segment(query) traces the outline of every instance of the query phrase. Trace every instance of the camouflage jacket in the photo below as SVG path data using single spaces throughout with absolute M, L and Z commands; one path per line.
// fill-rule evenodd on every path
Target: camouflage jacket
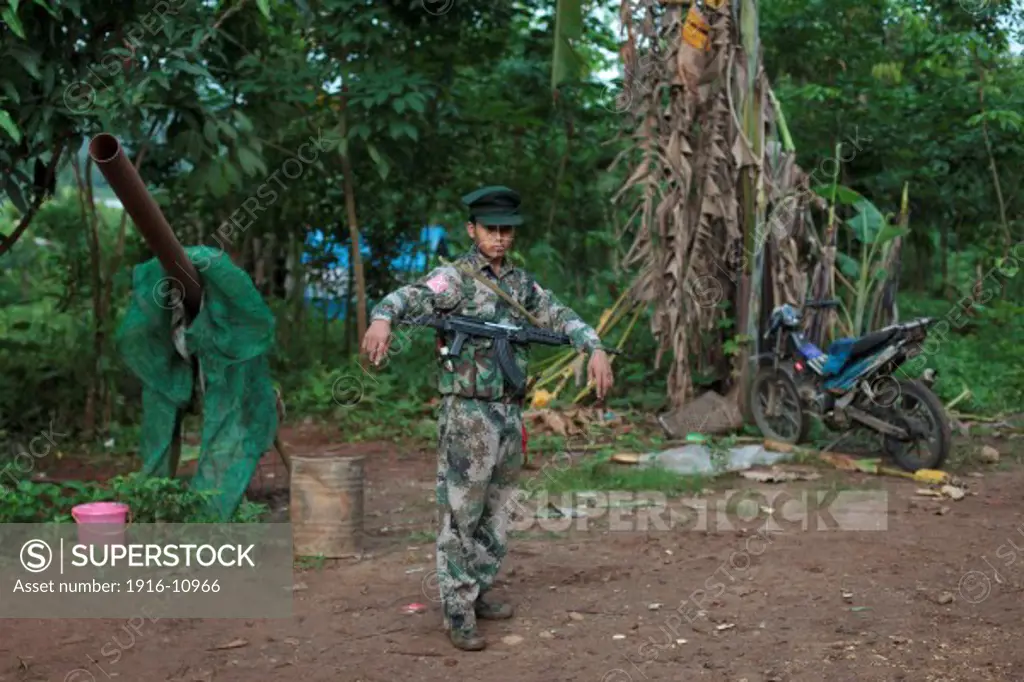
M 437 268 L 417 282 L 399 288 L 384 298 L 371 312 L 372 320 L 382 319 L 396 323 L 407 317 L 440 313 L 465 315 L 496 323 L 519 324 L 527 322 L 519 312 L 481 283 L 448 264 Z M 495 274 L 487 259 L 474 247 L 455 262 L 467 265 L 509 294 L 546 328 L 569 335 L 574 349 L 590 353 L 600 346 L 600 339 L 594 329 L 583 321 L 574 311 L 560 302 L 553 293 L 541 287 L 528 272 L 506 263 L 500 276 Z M 449 370 L 442 365 L 438 386 L 440 393 L 487 400 L 513 398 L 491 349 L 492 339 L 470 338 Z M 518 368 L 527 375 L 529 348 L 517 344 L 513 347 Z M 443 339 L 449 346 L 453 339 Z

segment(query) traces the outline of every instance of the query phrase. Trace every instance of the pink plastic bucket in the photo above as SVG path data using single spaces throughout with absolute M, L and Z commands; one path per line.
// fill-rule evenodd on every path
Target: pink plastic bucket
M 74 506 L 71 511 L 73 517 L 78 525 L 78 534 L 79 544 L 87 545 L 94 544 L 124 544 L 124 538 L 129 508 L 126 504 L 115 502 L 94 502 Z

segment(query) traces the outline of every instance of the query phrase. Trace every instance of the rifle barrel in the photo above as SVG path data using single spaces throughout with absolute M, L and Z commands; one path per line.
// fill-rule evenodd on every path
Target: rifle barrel
M 460 315 L 443 316 L 439 315 L 424 315 L 407 319 L 410 324 L 426 326 L 438 329 L 465 327 L 465 333 L 493 338 L 504 337 L 514 342 L 524 343 L 539 343 L 549 345 L 568 345 L 572 342 L 568 335 L 537 327 L 525 325 L 516 326 L 490 322 Z

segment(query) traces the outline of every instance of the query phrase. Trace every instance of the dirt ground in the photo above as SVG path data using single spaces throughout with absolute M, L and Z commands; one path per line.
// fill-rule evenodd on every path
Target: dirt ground
M 366 456 L 366 557 L 297 569 L 293 618 L 270 620 L 156 620 L 132 631 L 120 620 L 5 620 L 0 627 L 0 681 L 77 682 L 118 679 L 128 682 L 282 682 L 300 679 L 311 682 L 483 680 L 708 681 L 1024 681 L 1021 612 L 1024 530 L 1020 517 L 1024 471 L 987 469 L 979 476 L 965 477 L 968 495 L 960 501 L 915 497 L 919 484 L 905 480 L 826 472 L 822 481 L 755 485 L 769 491 L 827 485 L 847 490 L 875 486 L 889 495 L 885 531 L 783 529 L 757 541 L 754 528 L 706 532 L 690 529 L 611 530 L 607 517 L 564 532 L 532 528 L 515 537 L 496 592 L 519 608 L 515 620 L 481 624 L 490 646 L 483 652 L 465 653 L 452 648 L 440 628 L 440 611 L 430 573 L 434 564 L 431 531 L 434 468 L 432 452 L 398 452 L 393 445 L 370 443 L 351 448 Z M 280 487 L 286 476 L 269 453 L 253 486 Z M 303 448 L 342 437 L 292 429 L 285 441 Z M 427 605 L 425 613 L 407 614 L 403 608 L 417 602 Z M 628 520 L 648 512 L 633 511 L 621 517 Z

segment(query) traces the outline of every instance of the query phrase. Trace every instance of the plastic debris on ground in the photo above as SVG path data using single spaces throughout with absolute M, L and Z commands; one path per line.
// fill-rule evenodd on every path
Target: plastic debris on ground
M 704 445 L 694 444 L 639 456 L 637 464 L 639 468 L 660 467 L 684 475 L 712 475 L 746 470 L 758 465 L 769 466 L 793 458 L 792 453 L 768 451 L 762 444 L 741 446 L 729 449 L 728 454 L 723 463 L 716 465 L 712 451 Z
M 957 501 L 963 500 L 966 494 L 963 488 L 956 485 L 946 484 L 937 489 L 931 488 L 916 489 L 915 494 L 919 497 L 948 498 Z

